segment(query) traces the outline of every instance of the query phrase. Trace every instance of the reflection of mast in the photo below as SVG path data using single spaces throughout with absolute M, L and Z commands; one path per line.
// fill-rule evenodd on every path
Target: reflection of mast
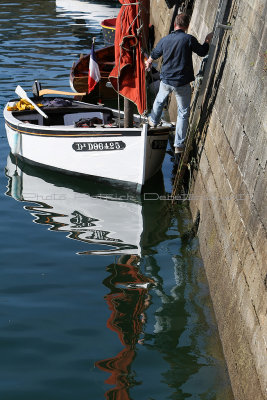
M 104 297 L 111 311 L 111 315 L 107 322 L 108 328 L 117 333 L 124 348 L 114 357 L 96 362 L 98 368 L 111 374 L 111 376 L 104 383 L 117 386 L 113 389 L 108 390 L 105 394 L 106 398 L 111 400 L 129 400 L 129 388 L 137 383 L 131 375 L 130 368 L 135 356 L 135 345 L 137 342 L 142 343 L 139 337 L 143 330 L 143 325 L 145 321 L 145 317 L 144 310 L 148 307 L 150 298 L 148 291 L 149 285 L 154 284 L 153 280 L 146 277 L 140 273 L 138 266 L 133 263 L 139 259 L 135 256 L 127 256 L 127 260 L 123 261 L 121 256 L 121 264 L 113 264 L 107 267 L 107 270 L 111 275 L 102 282 L 110 289 L 110 293 Z

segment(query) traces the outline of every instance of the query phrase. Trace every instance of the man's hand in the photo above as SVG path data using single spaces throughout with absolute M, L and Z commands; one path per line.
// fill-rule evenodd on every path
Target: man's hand
M 211 42 L 213 35 L 213 33 L 211 32 L 206 36 L 205 41 L 206 42 L 209 44 Z
M 153 62 L 153 60 L 150 56 L 146 61 L 145 59 L 145 70 L 148 71 L 150 70 L 152 62 Z

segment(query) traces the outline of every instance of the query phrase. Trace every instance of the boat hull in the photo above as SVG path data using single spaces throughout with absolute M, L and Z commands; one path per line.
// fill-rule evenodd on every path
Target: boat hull
M 155 174 L 161 167 L 165 154 L 168 137 L 168 130 L 154 130 L 148 131 L 148 125 L 144 123 L 140 128 L 99 127 L 89 128 L 79 128 L 72 126 L 44 126 L 36 125 L 27 121 L 18 121 L 6 107 L 4 113 L 7 138 L 12 154 L 32 164 L 43 166 L 50 169 L 54 169 L 68 174 L 92 176 L 111 181 L 119 181 L 132 185 L 139 192 L 145 182 Z M 43 116 L 30 113 L 40 120 Z
M 116 18 L 109 18 L 111 19 L 106 19 L 101 22 L 101 26 L 104 40 L 105 44 L 108 45 L 114 44 L 115 40 L 116 22 Z
M 100 101 L 104 101 L 109 99 L 113 99 L 117 98 L 117 93 L 111 85 L 107 85 L 109 81 L 108 77 L 114 66 L 115 59 L 114 46 L 109 46 L 95 51 L 96 60 L 98 64 L 100 72 L 101 78 L 97 84 L 92 92 L 88 93 L 88 75 L 90 58 L 90 54 L 86 55 L 81 55 L 80 59 L 75 63 L 73 65 L 70 72 L 70 85 L 73 90 L 79 93 L 87 93 L 86 97 L 86 101 L 90 102 L 95 100 Z

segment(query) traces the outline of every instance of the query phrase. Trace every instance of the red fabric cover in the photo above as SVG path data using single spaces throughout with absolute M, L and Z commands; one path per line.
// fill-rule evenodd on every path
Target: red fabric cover
M 146 90 L 145 73 L 144 56 L 141 51 L 142 40 L 146 42 L 145 34 L 147 23 L 149 7 L 147 9 L 148 0 L 143 0 L 139 2 L 142 4 L 123 5 L 126 4 L 136 3 L 136 0 L 119 0 L 122 5 L 116 21 L 115 46 L 115 66 L 109 76 L 110 81 L 116 91 L 136 104 L 139 113 L 143 114 L 146 109 Z M 143 27 L 138 36 L 138 30 L 140 27 L 140 17 L 137 17 L 139 8 L 141 8 L 141 19 L 143 23 Z M 119 89 L 118 86 L 118 76 L 119 78 Z

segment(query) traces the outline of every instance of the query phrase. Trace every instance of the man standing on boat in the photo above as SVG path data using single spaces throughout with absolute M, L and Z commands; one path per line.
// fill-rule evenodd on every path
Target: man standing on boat
M 175 93 L 177 104 L 177 119 L 174 146 L 176 155 L 183 152 L 186 135 L 189 119 L 191 95 L 191 89 L 190 82 L 194 80 L 194 75 L 192 57 L 192 51 L 203 58 L 208 52 L 209 48 L 209 44 L 212 38 L 212 32 L 205 37 L 205 42 L 201 45 L 194 36 L 186 33 L 189 25 L 189 18 L 186 14 L 182 13 L 176 16 L 174 23 L 174 31 L 161 39 L 152 51 L 150 56 L 145 62 L 146 70 L 149 70 L 152 62 L 162 56 L 163 60 L 160 77 L 161 79 L 159 90 L 153 105 L 151 113 L 148 119 L 150 127 L 156 127 L 160 120 L 165 102 L 171 91 Z

